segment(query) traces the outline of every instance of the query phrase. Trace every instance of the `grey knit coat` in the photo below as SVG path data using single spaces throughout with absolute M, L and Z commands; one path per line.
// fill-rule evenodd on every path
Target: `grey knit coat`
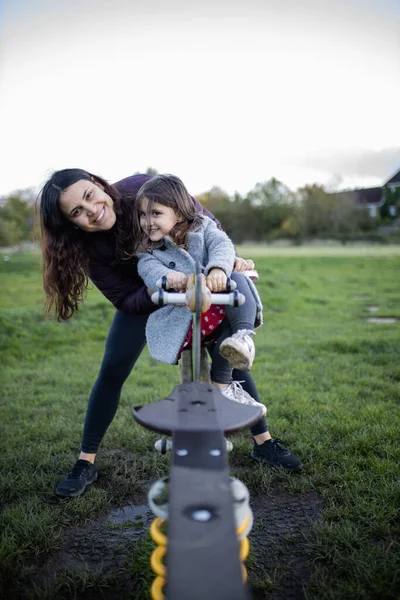
M 211 219 L 204 215 L 202 225 L 195 231 L 189 231 L 187 235 L 188 245 L 188 250 L 178 247 L 169 236 L 165 236 L 163 245 L 148 252 L 138 254 L 138 272 L 148 288 L 154 291 L 157 289 L 157 283 L 161 277 L 172 271 L 182 272 L 188 275 L 194 272 L 196 262 L 199 262 L 205 275 L 213 268 L 221 268 L 229 277 L 233 269 L 235 258 L 235 250 L 233 244 L 225 232 L 221 231 Z M 146 336 L 150 354 L 157 360 L 171 364 L 176 364 L 183 344 L 192 321 L 192 314 L 186 306 L 178 306 L 170 305 L 161 308 L 149 315 L 146 328 Z M 262 323 L 262 307 L 260 299 L 254 285 L 250 282 L 257 303 L 258 313 L 256 326 Z

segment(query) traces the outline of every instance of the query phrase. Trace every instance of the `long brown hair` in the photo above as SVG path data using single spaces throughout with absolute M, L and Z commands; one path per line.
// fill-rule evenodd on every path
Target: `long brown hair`
M 82 179 L 89 180 L 100 185 L 113 201 L 117 217 L 115 232 L 117 255 L 121 258 L 132 256 L 133 251 L 132 228 L 132 205 L 128 198 L 123 198 L 118 189 L 99 176 L 80 169 L 67 169 L 54 172 L 39 194 L 37 202 L 37 210 L 40 216 L 43 285 L 45 293 L 45 311 L 49 314 L 54 313 L 59 320 L 65 320 L 70 318 L 78 308 L 84 297 L 88 286 L 89 262 L 87 245 L 90 234 L 74 226 L 62 213 L 59 206 L 59 197 L 61 192 L 74 183 Z
M 156 203 L 172 208 L 180 217 L 180 219 L 171 231 L 169 235 L 174 242 L 180 247 L 187 248 L 187 234 L 190 230 L 195 229 L 202 224 L 202 215 L 196 211 L 193 201 L 182 181 L 177 176 L 166 174 L 159 174 L 146 182 L 137 192 L 133 223 L 134 233 L 133 238 L 135 252 L 147 251 L 160 245 L 160 241 L 154 244 L 140 226 L 139 208 L 141 200 L 145 198 L 148 200 L 147 211 L 147 216 L 150 216 L 153 204 Z

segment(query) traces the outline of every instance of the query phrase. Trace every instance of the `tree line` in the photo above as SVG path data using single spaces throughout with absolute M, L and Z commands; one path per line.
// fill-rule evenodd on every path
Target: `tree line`
M 268 181 L 258 184 L 245 196 L 236 193 L 233 197 L 229 197 L 224 191 L 216 186 L 209 191 L 196 197 L 223 223 L 224 228 L 236 243 L 251 242 L 270 243 L 279 239 L 287 239 L 299 244 L 315 239 L 335 239 L 344 242 L 360 240 L 388 242 L 391 235 L 379 233 L 381 226 L 392 223 L 393 217 L 388 215 L 385 203 L 375 217 L 371 216 L 367 207 L 362 207 L 340 194 L 328 193 L 320 184 L 307 185 L 294 192 L 277 179 L 273 178 Z M 395 201 L 400 209 L 400 196 Z
M 381 241 L 388 241 L 388 236 L 380 233 L 381 226 L 392 222 L 393 215 L 388 213 L 389 201 L 400 209 L 400 198 L 390 198 L 379 210 L 379 214 L 375 217 L 370 216 L 368 209 L 355 204 L 342 196 L 327 192 L 324 187 L 316 184 L 305 186 L 294 192 L 277 179 L 273 178 L 265 182 L 258 183 L 244 196 L 237 193 L 231 196 L 217 186 L 195 197 L 198 201 L 211 211 L 221 222 L 225 230 L 236 243 L 250 242 L 269 243 L 279 239 L 288 239 L 295 243 L 300 243 L 313 239 L 336 239 L 345 242 L 359 239 Z M 37 219 L 35 219 L 35 207 L 36 195 L 33 188 L 12 193 L 0 199 L 0 246 L 13 246 L 32 239 L 38 235 Z M 158 172 L 150 167 L 147 172 L 154 175 Z
M 28 241 L 32 241 L 34 236 L 35 220 L 35 205 L 36 195 L 33 189 L 29 188 L 24 190 L 15 191 L 8 196 L 0 198 L 0 247 L 4 247 L 16 245 Z

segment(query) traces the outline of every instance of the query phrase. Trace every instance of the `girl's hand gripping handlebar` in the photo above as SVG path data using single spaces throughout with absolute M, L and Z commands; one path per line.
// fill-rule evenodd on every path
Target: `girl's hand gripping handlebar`
M 188 275 L 188 282 L 186 292 L 167 292 L 168 286 L 167 276 L 163 276 L 161 280 L 157 281 L 157 285 L 160 289 L 152 294 L 151 298 L 154 303 L 161 307 L 169 304 L 180 305 L 186 305 L 193 313 L 195 310 L 195 280 L 194 275 Z M 234 281 L 228 278 L 227 285 L 227 293 L 211 293 L 206 286 L 206 281 L 204 275 L 201 275 L 201 312 L 206 312 L 211 304 L 215 304 L 228 305 L 236 307 L 242 305 L 245 301 L 245 297 L 236 290 L 236 285 Z

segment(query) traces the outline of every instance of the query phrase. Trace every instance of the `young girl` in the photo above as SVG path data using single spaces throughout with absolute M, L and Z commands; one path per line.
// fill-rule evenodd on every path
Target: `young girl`
M 144 184 L 138 192 L 136 217 L 137 239 L 136 251 L 139 258 L 138 271 L 148 288 L 155 291 L 157 281 L 165 275 L 171 288 L 180 291 L 185 290 L 189 274 L 193 273 L 196 262 L 200 262 L 206 279 L 206 284 L 211 292 L 222 292 L 226 290 L 227 277 L 231 276 L 235 259 L 235 249 L 230 239 L 210 218 L 197 212 L 188 192 L 180 179 L 172 175 L 158 175 Z M 262 307 L 260 299 L 252 282 L 243 275 L 236 275 L 234 280 L 241 279 L 240 288 L 247 301 L 239 308 L 212 306 L 202 317 L 201 323 L 202 337 L 205 341 L 217 339 L 212 358 L 211 371 L 211 382 L 218 387 L 223 395 L 233 401 L 260 406 L 237 382 L 232 382 L 232 368 L 250 370 L 255 354 L 253 339 L 254 327 L 262 324 Z M 160 309 L 150 315 L 146 328 L 146 337 L 150 353 L 155 359 L 171 364 L 176 364 L 182 350 L 190 344 L 192 316 L 190 311 L 184 306 L 169 305 Z M 264 415 L 267 409 L 262 405 Z

